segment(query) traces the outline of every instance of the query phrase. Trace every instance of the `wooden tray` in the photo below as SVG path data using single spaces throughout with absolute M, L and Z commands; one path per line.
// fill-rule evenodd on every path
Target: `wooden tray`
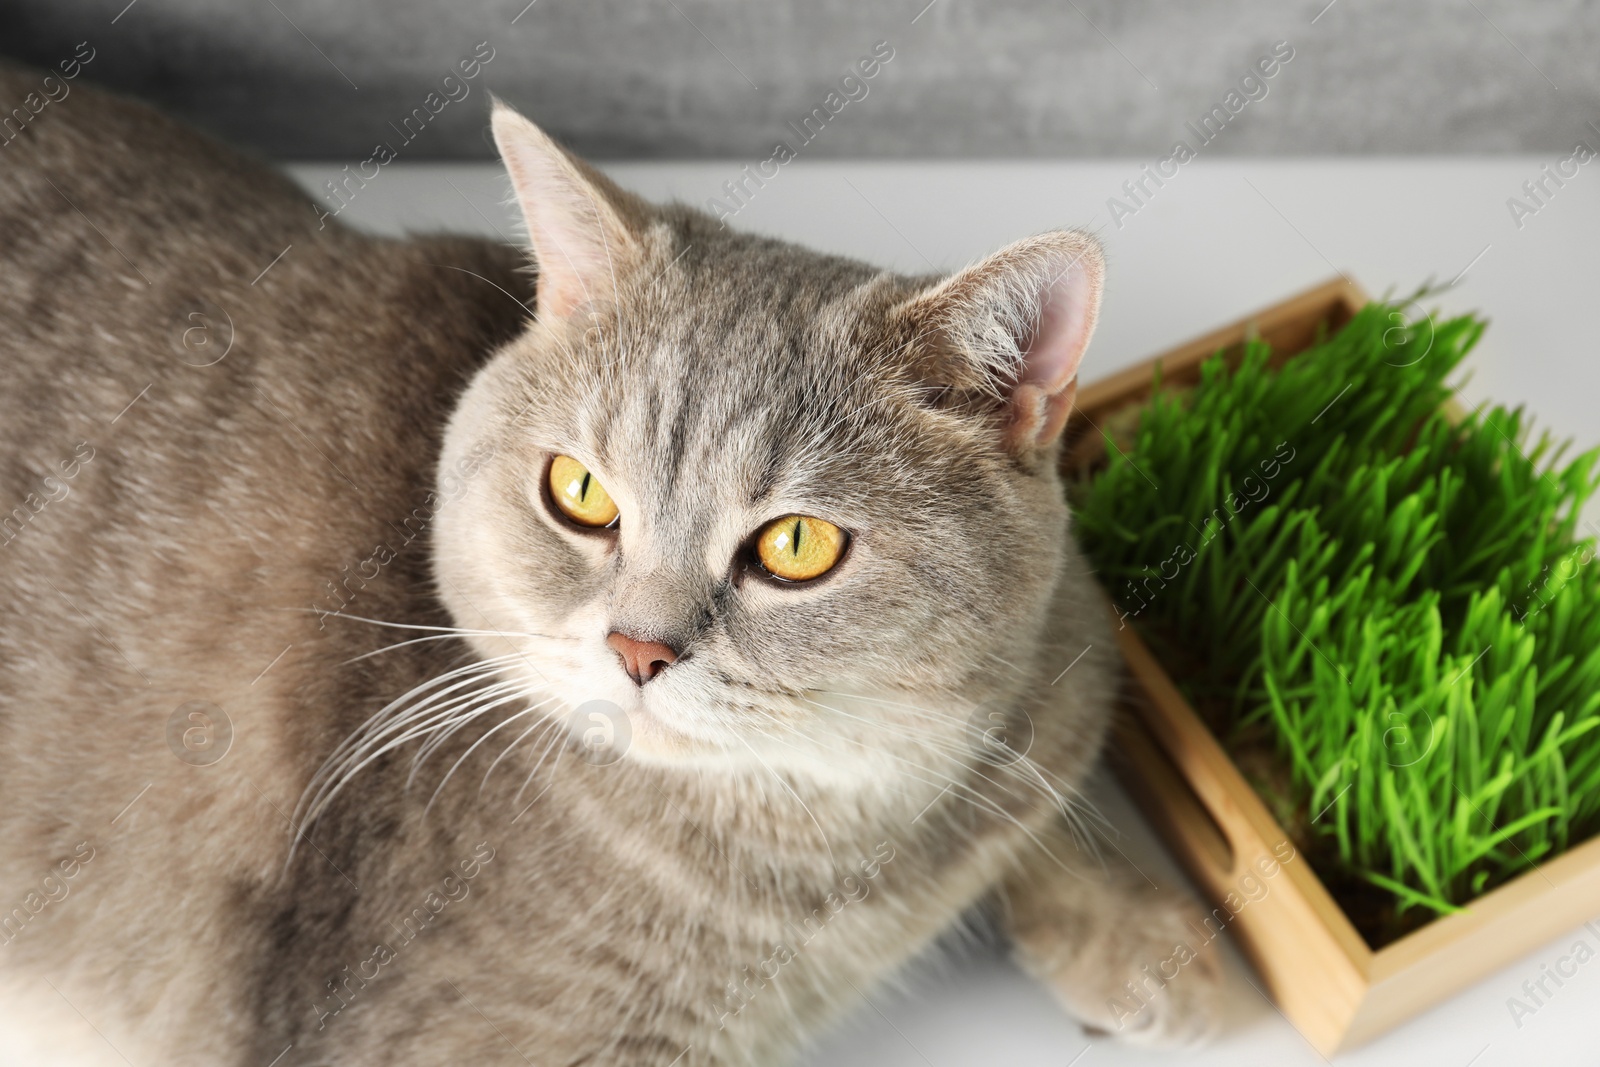
M 1281 1011 L 1323 1055 L 1370 1040 L 1600 913 L 1600 838 L 1589 840 L 1477 899 L 1463 912 L 1439 918 L 1374 952 L 1367 944 L 1300 853 L 1264 880 L 1257 865 L 1290 839 L 1131 626 L 1116 631 L 1132 680 L 1125 713 L 1120 715 L 1109 758 L 1119 777 L 1204 893 L 1218 906 L 1231 893 L 1237 905 L 1248 875 L 1267 885 L 1265 893 L 1231 916 L 1225 926 L 1254 967 Z M 1275 363 L 1293 356 L 1344 324 L 1368 301 L 1358 288 L 1341 277 L 1082 389 L 1063 453 L 1067 464 L 1079 460 L 1114 412 L 1151 396 L 1153 372 L 1159 367 L 1164 388 L 1197 382 L 1201 363 L 1218 351 L 1237 361 L 1246 338 L 1259 337 L 1272 345 Z

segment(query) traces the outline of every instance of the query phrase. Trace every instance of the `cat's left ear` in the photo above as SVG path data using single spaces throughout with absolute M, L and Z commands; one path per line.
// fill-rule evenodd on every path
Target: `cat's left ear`
M 1009 452 L 1026 453 L 1047 447 L 1060 435 L 1076 396 L 1078 369 L 1095 327 L 1103 288 L 1104 259 L 1097 239 L 1079 231 L 1052 231 L 1018 241 L 929 289 L 895 310 L 909 320 L 920 342 L 931 343 L 939 353 L 939 377 L 958 390 L 976 390 L 998 396 L 1001 402 L 1003 443 Z
M 636 235 L 644 231 L 646 211 L 643 204 L 556 143 L 546 132 L 510 107 L 496 99 L 492 117 L 492 132 L 514 188 L 528 232 L 531 252 L 538 266 L 537 301 L 540 316 L 568 317 L 582 305 L 599 305 L 613 298 L 620 283 L 640 262 L 640 243 Z

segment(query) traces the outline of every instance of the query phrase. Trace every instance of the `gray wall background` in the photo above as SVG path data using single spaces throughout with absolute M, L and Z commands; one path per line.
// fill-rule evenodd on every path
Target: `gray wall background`
M 1296 56 L 1206 151 L 1243 154 L 1566 152 L 1580 139 L 1600 142 L 1600 3 L 1581 0 L 1195 0 L 740 0 L 138 0 L 0 0 L 0 54 L 51 67 L 86 39 L 97 52 L 83 77 L 145 97 L 238 143 L 281 157 L 361 160 L 382 140 L 400 145 L 392 130 L 482 40 L 495 51 L 465 100 L 449 104 L 400 154 L 407 159 L 486 158 L 486 89 L 507 98 L 578 150 L 599 158 L 767 157 L 787 126 L 817 107 L 854 61 L 885 40 L 896 50 L 894 60 L 801 152 L 816 157 L 1009 157 L 1156 156 L 1223 97 L 1256 58 L 1286 39 Z

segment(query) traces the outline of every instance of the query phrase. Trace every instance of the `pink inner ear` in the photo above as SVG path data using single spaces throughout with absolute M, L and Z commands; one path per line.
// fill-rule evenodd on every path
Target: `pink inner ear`
M 1076 376 L 1093 331 L 1098 307 L 1097 279 L 1073 262 L 1056 274 L 1043 292 L 1037 324 L 1025 347 L 1022 372 L 1012 394 L 1012 413 L 1009 437 L 1013 445 L 1045 446 L 1060 434 L 1070 414 L 1077 390 Z
M 507 153 L 507 167 L 522 203 L 530 240 L 539 268 L 539 306 L 542 314 L 566 318 L 580 305 L 600 298 L 611 292 L 613 277 L 612 255 L 620 255 L 621 249 L 608 248 L 601 215 L 583 189 L 574 187 L 570 176 L 544 154 L 525 149 L 515 154 Z
M 1090 291 L 1091 283 L 1079 267 L 1073 264 L 1060 273 L 1048 286 L 1042 296 L 1037 326 L 1027 343 L 1020 381 L 1035 384 L 1048 394 L 1058 393 L 1075 378 L 1094 326 L 1093 295 Z
M 518 198 L 539 272 L 537 301 L 540 317 L 566 318 L 585 304 L 602 302 L 613 295 L 616 280 L 632 256 L 628 235 L 604 199 L 604 192 L 591 184 L 564 151 L 531 122 L 507 108 L 497 106 L 492 119 L 496 142 Z

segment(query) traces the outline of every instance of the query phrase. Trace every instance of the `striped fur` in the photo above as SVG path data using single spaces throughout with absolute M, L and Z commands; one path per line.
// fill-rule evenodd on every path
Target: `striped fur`
M 1180 901 L 1117 889 L 1125 875 L 1104 869 L 1075 791 L 1098 754 L 1118 670 L 1095 591 L 1072 541 L 1050 447 L 1016 450 L 1001 433 L 1007 374 L 910 310 L 935 284 L 726 230 L 690 209 L 644 205 L 573 163 L 626 228 L 633 258 L 602 301 L 531 320 L 535 282 L 520 252 L 464 238 L 381 240 L 325 223 L 286 179 L 139 106 L 82 88 L 0 150 L 0 361 L 0 508 L 17 507 L 0 558 L 0 914 L 24 913 L 0 939 L 0 1048 L 25 1063 L 710 1065 L 779 1062 L 985 900 L 1017 931 L 1020 957 L 1089 1021 L 1107 1027 L 1108 998 L 1169 949 Z M 735 567 L 739 546 L 761 519 L 795 509 L 827 516 L 856 533 L 846 563 L 812 588 L 776 589 Z M 624 509 L 619 541 L 584 540 L 550 521 L 536 488 L 552 449 L 589 461 Z M 1154 1040 L 1203 1030 L 1215 984 L 1214 963 L 1195 964 L 1124 1031 Z M 670 639 L 688 654 L 638 693 L 602 642 L 619 620 Z M 567 715 L 596 698 L 626 709 L 633 741 L 618 763 L 581 759 Z M 183 739 L 194 701 L 223 710 L 233 732 L 225 757 L 203 766 Z M 997 724 L 1029 742 L 1022 760 L 973 740 Z M 24 99 L 36 75 L 0 70 L 0 96 Z M 1016 331 L 1016 305 L 984 309 Z

